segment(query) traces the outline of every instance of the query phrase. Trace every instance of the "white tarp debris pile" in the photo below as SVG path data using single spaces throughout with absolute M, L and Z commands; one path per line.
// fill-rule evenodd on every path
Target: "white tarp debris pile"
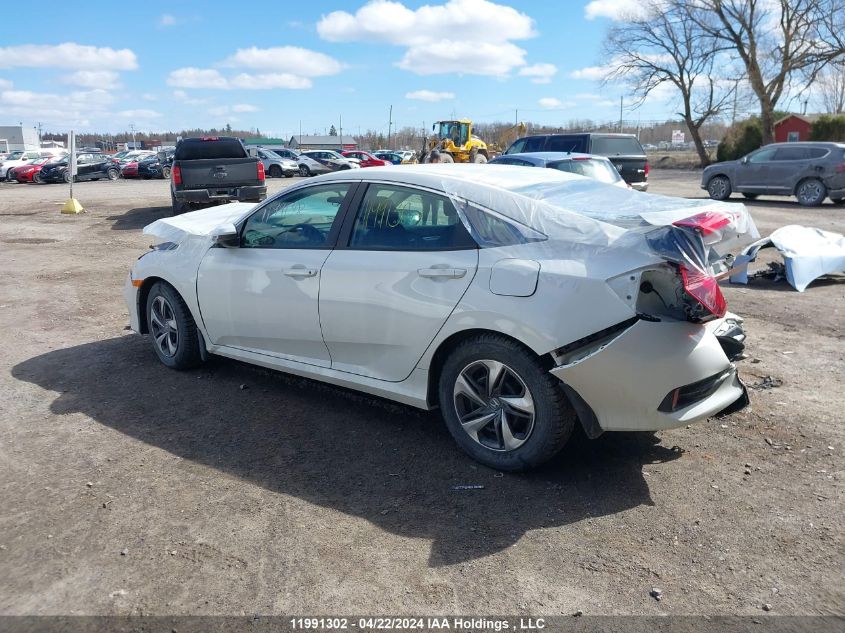
M 798 292 L 803 292 L 812 281 L 824 275 L 835 273 L 845 273 L 845 236 L 815 228 L 796 225 L 789 225 L 776 230 L 769 236 L 759 240 L 745 248 L 735 261 L 734 266 L 738 271 L 729 278 L 732 283 L 746 284 L 748 279 L 747 264 L 756 260 L 758 251 L 762 248 L 774 246 L 783 256 L 787 280 Z

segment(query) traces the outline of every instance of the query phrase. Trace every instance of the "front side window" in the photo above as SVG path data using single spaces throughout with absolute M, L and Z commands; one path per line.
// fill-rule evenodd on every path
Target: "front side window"
M 415 189 L 383 185 L 370 185 L 355 218 L 349 246 L 364 250 L 424 251 L 429 250 L 458 250 L 477 247 L 462 223 L 452 203 L 447 197 Z
M 292 192 L 270 201 L 248 219 L 244 228 L 241 245 L 246 248 L 271 248 L 275 249 L 296 248 L 322 248 L 327 245 L 329 233 L 351 185 L 347 182 L 310 187 Z
M 748 162 L 754 163 L 767 162 L 773 160 L 774 155 L 778 148 L 764 148 L 748 156 Z

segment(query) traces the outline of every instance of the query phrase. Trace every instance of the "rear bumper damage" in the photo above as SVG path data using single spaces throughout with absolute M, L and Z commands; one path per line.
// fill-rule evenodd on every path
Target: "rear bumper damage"
M 718 414 L 739 410 L 748 404 L 748 396 L 731 359 L 740 357 L 744 339 L 739 318 L 729 315 L 703 325 L 684 322 L 656 322 L 639 320 L 610 340 L 600 341 L 573 360 L 552 369 L 551 373 L 564 383 L 588 435 L 595 436 L 604 431 L 655 431 L 683 426 Z

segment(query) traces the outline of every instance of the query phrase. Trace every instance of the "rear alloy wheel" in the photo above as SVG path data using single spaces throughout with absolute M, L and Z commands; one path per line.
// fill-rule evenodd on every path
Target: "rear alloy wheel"
M 43 180 L 39 172 L 35 172 L 32 177 L 32 182 L 38 184 L 42 184 Z
M 116 169 L 109 169 L 107 172 L 107 176 L 109 180 L 113 181 L 117 180 L 120 176 L 120 172 Z
M 309 167 L 303 164 L 299 166 L 299 172 L 300 176 L 305 177 L 309 177 L 311 174 Z
M 814 178 L 809 178 L 801 182 L 797 187 L 795 193 L 799 203 L 803 206 L 818 206 L 822 204 L 827 194 L 826 188 L 822 182 Z
M 711 178 L 707 185 L 707 190 L 711 199 L 722 201 L 728 199 L 732 192 L 730 180 L 724 176 L 716 176 Z
M 268 173 L 271 178 L 280 178 L 283 176 L 282 169 L 277 165 L 272 165 L 269 170 Z
M 197 328 L 188 308 L 177 292 L 169 284 L 158 282 L 152 287 L 147 298 L 146 314 L 152 346 L 160 361 L 167 366 L 174 369 L 186 369 L 198 366 L 201 361 Z
M 511 471 L 522 470 L 538 466 L 555 456 L 566 443 L 574 427 L 575 417 L 558 380 L 547 371 L 537 357 L 514 341 L 498 335 L 490 334 L 471 339 L 458 346 L 446 360 L 441 373 L 439 388 L 439 400 L 442 414 L 451 433 L 461 448 L 476 460 L 493 468 Z
M 170 177 L 171 172 L 170 167 L 163 167 L 161 172 L 162 178 L 163 179 L 169 179 Z

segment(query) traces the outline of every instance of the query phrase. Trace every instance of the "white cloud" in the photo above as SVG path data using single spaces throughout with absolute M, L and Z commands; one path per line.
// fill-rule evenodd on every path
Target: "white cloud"
M 243 72 L 227 77 L 219 70 L 212 68 L 185 67 L 172 71 L 167 80 L 168 85 L 180 88 L 237 89 L 309 89 L 313 84 L 311 78 L 336 74 L 342 70 L 343 65 L 330 56 L 314 51 L 297 47 L 287 46 L 266 49 L 252 48 L 238 50 L 220 65 L 225 68 L 238 68 L 261 71 L 257 73 Z
M 545 108 L 550 109 L 562 109 L 574 107 L 576 104 L 572 102 L 564 102 L 556 98 L 550 97 L 545 97 L 538 100 L 539 105 Z
M 212 69 L 203 69 L 192 67 L 186 67 L 172 71 L 169 75 L 167 81 L 168 85 L 181 88 L 207 88 L 224 89 L 228 88 L 228 82 L 218 70 Z
M 591 0 L 585 7 L 584 11 L 586 19 L 591 20 L 600 17 L 608 18 L 614 20 L 621 20 L 633 16 L 640 16 L 644 14 L 645 10 L 642 0 Z
M 68 84 L 77 85 L 82 87 L 108 89 L 118 87 L 119 73 L 109 70 L 79 70 L 61 78 L 61 82 Z
M 538 84 L 547 84 L 551 82 L 552 78 L 559 71 L 555 65 L 548 63 L 538 63 L 533 65 L 521 68 L 518 74 L 521 76 L 530 77 L 532 82 Z
M 425 5 L 413 11 L 395 0 L 372 0 L 352 14 L 345 11 L 336 11 L 322 17 L 317 26 L 317 31 L 323 39 L 334 42 L 381 42 L 403 47 L 407 50 L 397 66 L 420 75 L 452 73 L 505 76 L 515 68 L 525 65 L 525 51 L 513 44 L 512 40 L 528 39 L 535 36 L 534 22 L 529 16 L 510 7 L 485 0 L 449 0 L 443 5 Z
M 174 15 L 168 14 L 164 14 L 159 17 L 158 23 L 158 27 L 169 27 L 177 25 L 177 20 Z
M 117 116 L 130 119 L 150 119 L 162 117 L 162 114 L 156 111 L 148 109 L 130 109 L 118 112 Z
M 227 105 L 211 107 L 208 111 L 211 116 L 220 117 L 228 116 L 230 121 L 240 120 L 237 117 L 229 116 L 233 113 L 248 113 L 257 112 L 259 108 L 250 104 L 237 104 L 230 106 Z
M 451 92 L 437 92 L 429 90 L 418 90 L 416 91 L 405 93 L 405 99 L 418 100 L 430 102 L 437 102 L 443 100 L 455 99 L 455 94 Z
M 272 89 L 276 88 L 291 89 L 307 89 L 312 87 L 312 82 L 309 78 L 302 77 L 288 73 L 278 73 L 256 74 L 242 73 L 233 77 L 229 82 L 229 87 L 236 89 Z
M 130 48 L 117 50 L 107 47 L 97 47 L 67 42 L 57 45 L 25 45 L 0 47 L 0 68 L 29 67 L 48 67 L 95 70 L 133 70 L 138 67 L 136 55 Z
M 145 93 L 141 95 L 142 100 L 154 102 L 158 100 L 158 98 L 155 94 L 149 93 Z
M 464 41 L 443 41 L 427 46 L 409 48 L 397 66 L 423 76 L 428 75 L 451 73 L 496 76 L 505 76 L 516 67 L 524 64 L 525 51 L 510 42 L 499 43 Z
M 603 81 L 609 77 L 618 67 L 617 65 L 612 63 L 603 65 L 586 67 L 581 69 L 575 70 L 570 73 L 570 77 L 577 79 L 583 79 L 597 81 Z
M 579 93 L 575 95 L 575 99 L 586 100 L 597 100 L 601 99 L 601 95 L 594 93 Z
M 209 101 L 206 99 L 192 98 L 186 91 L 182 90 L 174 90 L 172 93 L 172 97 L 177 101 L 190 105 L 199 105 L 207 103 Z
M 13 82 L 0 78 L 0 90 L 2 90 L 11 89 L 13 86 Z
M 237 50 L 235 54 L 225 60 L 222 65 L 230 67 L 240 67 L 258 70 L 287 73 L 303 77 L 312 77 L 332 75 L 339 73 L 342 69 L 342 64 L 328 55 L 311 50 L 292 46 L 285 46 L 264 49 L 260 49 L 255 47 Z
M 235 112 L 242 113 L 255 112 L 259 111 L 259 107 L 249 104 L 236 104 L 232 106 L 232 111 Z
M 105 90 L 74 91 L 66 94 L 47 93 L 24 90 L 1 90 L 0 95 L 0 118 L 11 117 L 24 117 L 41 121 L 46 124 L 64 127 L 78 126 L 88 126 L 91 120 L 98 121 L 107 120 L 110 115 L 107 108 L 114 100 L 113 95 Z

